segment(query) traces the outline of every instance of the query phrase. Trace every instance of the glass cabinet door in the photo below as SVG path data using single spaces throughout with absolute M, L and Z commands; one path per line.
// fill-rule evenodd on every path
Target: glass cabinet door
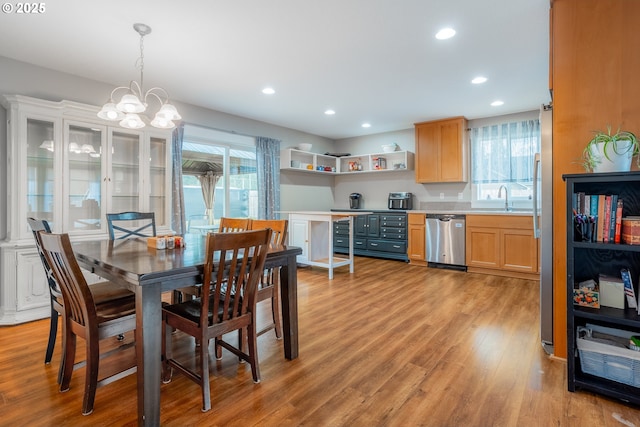
M 171 177 L 168 175 L 167 162 L 167 146 L 168 142 L 167 138 L 159 137 L 150 137 L 150 163 L 149 167 L 150 179 L 150 189 L 149 210 L 155 213 L 155 217 L 157 225 L 170 225 L 167 216 L 167 191 L 168 187 L 167 180 Z
M 103 183 L 102 158 L 105 153 L 104 145 L 105 135 L 104 128 L 71 124 L 67 124 L 66 135 L 68 161 L 67 165 L 68 177 L 68 207 L 66 231 L 91 231 L 100 230 L 104 215 L 102 211 L 104 202 L 102 182 Z
M 27 195 L 27 216 L 47 220 L 53 228 L 54 210 L 54 123 L 46 121 L 27 119 Z
M 110 174 L 111 202 L 109 208 L 109 212 L 119 213 L 118 212 L 140 211 L 140 156 L 141 138 L 139 133 L 127 133 L 114 130 L 111 134 L 111 170 Z

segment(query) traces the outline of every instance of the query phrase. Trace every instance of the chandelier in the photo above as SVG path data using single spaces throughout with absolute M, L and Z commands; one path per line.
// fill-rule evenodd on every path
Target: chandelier
M 109 101 L 103 106 L 97 117 L 111 121 L 119 121 L 120 126 L 131 129 L 139 129 L 145 127 L 145 121 L 149 121 L 148 117 L 140 114 L 147 112 L 148 100 L 154 100 L 158 102 L 160 107 L 156 113 L 154 119 L 149 122 L 151 126 L 163 129 L 170 129 L 176 126 L 173 121 L 182 119 L 175 106 L 169 103 L 168 93 L 161 87 L 152 87 L 145 92 L 143 88 L 144 76 L 144 36 L 151 33 L 151 28 L 145 24 L 137 23 L 132 27 L 140 36 L 140 56 L 135 64 L 140 70 L 140 83 L 132 80 L 128 86 L 116 87 L 111 93 Z M 116 105 L 114 95 L 119 91 L 125 93 Z

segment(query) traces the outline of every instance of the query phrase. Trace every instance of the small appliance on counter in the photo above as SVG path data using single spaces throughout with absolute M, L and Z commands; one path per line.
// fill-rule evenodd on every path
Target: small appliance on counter
M 350 209 L 360 209 L 361 207 L 362 195 L 359 193 L 351 193 L 349 196 L 349 203 Z
M 412 210 L 412 201 L 413 197 L 411 192 L 393 192 L 389 193 L 388 200 L 388 209 L 393 210 Z

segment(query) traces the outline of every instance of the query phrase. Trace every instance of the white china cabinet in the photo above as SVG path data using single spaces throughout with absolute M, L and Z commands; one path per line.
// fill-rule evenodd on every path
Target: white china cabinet
M 33 236 L 26 219 L 32 217 L 48 220 L 54 232 L 68 232 L 74 241 L 109 238 L 105 213 L 128 211 L 154 211 L 159 232 L 170 229 L 171 189 L 171 132 L 154 129 L 132 130 L 120 128 L 96 117 L 99 108 L 69 101 L 53 102 L 16 95 L 6 95 L 2 101 L 7 111 L 7 199 L 6 203 L 7 237 L 0 244 L 0 324 L 13 324 L 45 317 L 50 313 L 47 283 L 33 240 Z

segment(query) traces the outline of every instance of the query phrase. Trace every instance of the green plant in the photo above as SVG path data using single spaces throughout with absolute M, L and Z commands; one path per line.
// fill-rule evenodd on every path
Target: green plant
M 583 151 L 582 160 L 582 164 L 585 169 L 590 172 L 594 170 L 602 160 L 595 154 L 601 151 L 606 159 L 612 161 L 611 156 L 628 154 L 631 150 L 631 158 L 636 157 L 636 162 L 640 168 L 640 143 L 635 134 L 629 131 L 620 131 L 620 127 L 613 135 L 609 124 L 606 132 L 602 131 L 594 131 L 594 136 L 587 144 Z M 601 149 L 597 149 L 598 144 L 602 144 Z

